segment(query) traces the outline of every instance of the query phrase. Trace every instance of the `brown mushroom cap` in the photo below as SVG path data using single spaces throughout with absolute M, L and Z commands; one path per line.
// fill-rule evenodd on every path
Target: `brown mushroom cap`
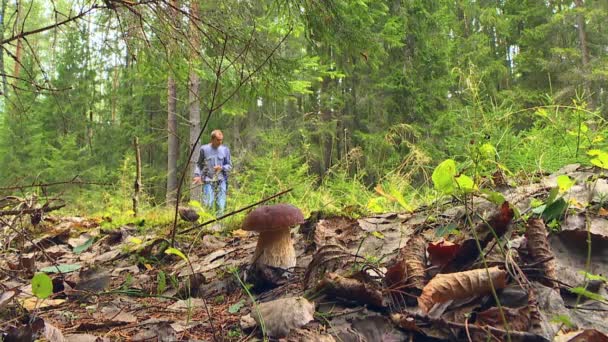
M 243 223 L 242 230 L 249 231 L 266 232 L 285 229 L 304 222 L 304 218 L 302 212 L 295 206 L 288 204 L 278 204 L 259 207 L 249 213 Z

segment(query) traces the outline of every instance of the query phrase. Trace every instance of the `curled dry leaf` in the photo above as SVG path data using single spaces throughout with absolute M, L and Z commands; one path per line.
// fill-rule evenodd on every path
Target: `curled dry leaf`
M 434 278 L 423 288 L 421 296 L 418 299 L 418 303 L 421 309 L 426 313 L 437 303 L 442 303 L 454 299 L 461 299 L 474 296 L 485 295 L 491 293 L 492 284 L 495 289 L 501 289 L 506 287 L 507 272 L 496 267 L 485 269 L 479 269 L 462 272 L 446 274 L 439 274 Z
M 541 262 L 541 266 L 546 277 L 552 279 L 557 279 L 556 267 L 554 257 L 554 255 L 550 249 L 547 239 L 547 231 L 544 223 L 541 219 L 533 218 L 528 221 L 526 233 L 528 250 L 534 261 Z M 554 287 L 554 288 L 558 286 L 556 282 L 552 280 L 546 280 L 542 282 L 548 286 Z
M 426 252 L 427 242 L 422 236 L 416 235 L 409 240 L 404 250 L 403 255 L 407 269 L 408 279 L 406 284 L 410 287 L 417 289 L 421 291 L 425 284 L 426 280 L 426 276 L 425 272 L 426 266 Z
M 327 273 L 322 281 L 318 284 L 318 289 L 323 291 L 329 295 L 377 307 L 383 307 L 383 301 L 382 292 L 378 289 L 374 288 L 372 284 L 368 284 L 356 279 L 347 278 L 334 273 Z

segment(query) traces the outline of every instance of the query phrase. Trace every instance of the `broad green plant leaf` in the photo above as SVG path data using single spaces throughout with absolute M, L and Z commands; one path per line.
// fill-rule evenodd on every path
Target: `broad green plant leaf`
M 546 205 L 548 206 L 552 204 L 555 200 L 556 199 L 558 194 L 559 194 L 559 188 L 557 187 L 551 189 L 548 197 L 546 201 Z
M 183 259 L 184 261 L 188 262 L 188 258 L 179 250 L 175 248 L 171 247 L 170 247 L 165 250 L 165 254 L 171 254 L 176 255 Z
M 42 299 L 48 298 L 53 292 L 53 286 L 51 278 L 47 274 L 43 273 L 38 273 L 31 279 L 32 292 L 37 298 Z
M 50 273 L 70 273 L 75 271 L 81 268 L 81 264 L 62 264 L 55 266 L 51 266 L 40 269 L 41 272 Z
M 542 216 L 545 222 L 550 222 L 550 221 L 559 219 L 563 215 L 566 210 L 568 206 L 567 202 L 562 198 L 560 198 L 546 207 L 542 213 Z
M 458 186 L 459 190 L 465 193 L 470 193 L 478 189 L 473 180 L 469 177 L 463 174 L 456 178 L 456 182 Z
M 488 200 L 493 203 L 497 205 L 501 205 L 505 200 L 504 196 L 501 193 L 485 189 L 481 191 L 481 192 L 486 195 Z
M 456 183 L 455 179 L 456 171 L 456 165 L 455 161 L 451 159 L 447 159 L 438 165 L 435 169 L 432 175 L 432 179 L 434 184 L 434 188 L 439 191 L 445 194 L 450 194 L 454 191 Z
M 604 169 L 608 169 L 608 153 L 604 152 L 603 151 L 594 149 L 595 150 L 591 150 L 587 151 L 588 156 L 596 157 L 590 160 L 590 162 L 594 165 Z
M 81 245 L 74 247 L 73 252 L 75 254 L 79 254 L 85 251 L 92 246 L 93 243 L 95 239 L 94 237 L 90 237 L 86 242 Z
M 557 177 L 557 184 L 560 192 L 565 192 L 569 190 L 575 183 L 576 182 L 569 177 L 570 176 L 565 175 L 561 175 Z

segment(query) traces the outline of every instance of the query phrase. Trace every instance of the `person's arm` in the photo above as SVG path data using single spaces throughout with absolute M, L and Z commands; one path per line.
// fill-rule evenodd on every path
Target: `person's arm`
M 226 175 L 229 174 L 232 169 L 231 157 L 230 152 L 230 150 L 227 146 L 226 148 L 226 155 L 223 162 L 222 168 L 224 172 Z

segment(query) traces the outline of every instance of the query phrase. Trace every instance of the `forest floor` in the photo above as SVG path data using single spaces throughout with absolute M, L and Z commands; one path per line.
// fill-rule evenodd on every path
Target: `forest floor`
M 44 215 L 39 223 L 29 214 L 4 215 L 0 224 L 2 243 L 0 269 L 0 330 L 5 341 L 92 341 L 261 340 L 265 335 L 290 341 L 478 341 L 486 339 L 504 341 L 608 341 L 608 297 L 606 288 L 608 271 L 608 179 L 599 170 L 570 164 L 553 175 L 538 175 L 534 181 L 498 184 L 498 194 L 470 195 L 433 204 L 410 213 L 389 213 L 356 219 L 315 213 L 292 232 L 297 255 L 297 266 L 279 286 L 258 291 L 248 285 L 248 270 L 259 234 L 238 230 L 225 234 L 209 232 L 178 237 L 177 252 L 167 249 L 168 226 L 148 231 L 132 224 L 109 230 L 101 228 L 102 219 Z M 52 294 L 40 296 L 41 285 L 31 279 L 40 272 L 52 277 Z M 0 204 L 4 212 L 19 205 L 16 198 L 5 198 Z

